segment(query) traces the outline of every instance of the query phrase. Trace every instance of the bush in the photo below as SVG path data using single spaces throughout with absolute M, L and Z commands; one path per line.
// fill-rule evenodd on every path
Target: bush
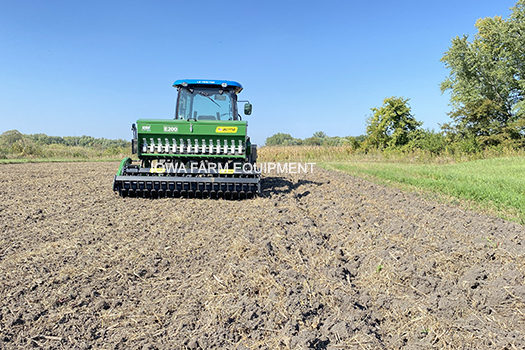
M 10 130 L 5 132 L 0 135 L 0 146 L 4 146 L 10 147 L 16 142 L 22 139 L 24 135 L 22 134 L 17 130 Z
M 321 139 L 317 137 L 313 136 L 314 137 L 306 138 L 303 142 L 303 144 L 307 146 L 320 146 L 321 144 Z
M 443 152 L 446 148 L 448 144 L 446 137 L 441 133 L 437 133 L 433 130 L 420 130 L 415 131 L 412 135 L 407 145 L 404 146 L 403 149 L 412 151 L 415 150 L 422 150 L 431 152 L 433 154 L 439 154 Z
M 130 142 L 120 139 L 113 140 L 109 139 L 86 136 L 77 137 L 77 136 L 64 137 L 54 136 L 48 136 L 42 133 L 29 135 L 23 134 L 16 130 L 11 130 L 5 132 L 0 135 L 0 159 L 19 158 L 61 158 L 65 159 L 74 158 L 80 158 L 84 159 L 110 157 L 119 158 L 128 154 L 130 147 Z
M 38 157 L 43 156 L 43 152 L 42 147 L 37 144 L 33 141 L 28 139 L 22 138 L 24 139 L 20 139 L 11 145 L 11 152 L 23 157 L 27 156 L 34 157 Z

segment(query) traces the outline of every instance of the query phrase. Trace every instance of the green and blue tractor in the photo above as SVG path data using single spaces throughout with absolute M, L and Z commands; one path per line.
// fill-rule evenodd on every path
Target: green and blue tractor
M 161 197 L 212 198 L 238 199 L 251 198 L 260 194 L 260 173 L 256 169 L 257 147 L 251 143 L 247 133 L 248 124 L 242 117 L 238 110 L 238 103 L 244 102 L 244 115 L 251 115 L 252 105 L 247 101 L 239 101 L 237 96 L 244 88 L 238 83 L 233 81 L 217 80 L 176 80 L 173 86 L 177 88 L 178 94 L 174 119 L 139 119 L 133 126 L 132 152 L 139 159 L 123 158 L 113 183 L 113 190 L 118 192 L 121 196 L 157 198 Z

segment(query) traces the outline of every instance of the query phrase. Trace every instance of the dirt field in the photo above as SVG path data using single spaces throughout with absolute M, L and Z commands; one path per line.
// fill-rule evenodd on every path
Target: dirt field
M 525 228 L 509 222 L 426 201 L 418 197 L 338 173 L 315 169 L 314 174 L 264 178 L 262 198 L 240 201 L 177 199 L 150 200 L 118 197 L 110 188 L 119 163 L 49 163 L 45 164 L 0 165 L 0 348 L 87 349 L 424 349 L 525 349 Z

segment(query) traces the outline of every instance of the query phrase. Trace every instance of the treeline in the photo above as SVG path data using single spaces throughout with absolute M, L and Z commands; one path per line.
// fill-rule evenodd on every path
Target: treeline
M 122 139 L 115 139 L 97 138 L 89 136 L 50 136 L 41 133 L 37 134 L 23 134 L 16 130 L 11 130 L 5 132 L 0 135 L 0 159 L 19 158 L 83 158 L 108 157 L 119 156 L 127 153 L 130 148 L 130 142 Z
M 444 133 L 431 130 L 417 129 L 407 135 L 406 142 L 402 142 L 398 144 L 386 143 L 378 144 L 368 135 L 337 137 L 339 136 L 331 137 L 320 131 L 315 133 L 310 137 L 305 139 L 293 138 L 290 134 L 280 133 L 271 136 L 266 139 L 265 146 L 305 146 L 346 147 L 353 150 L 366 153 L 370 151 L 385 150 L 392 150 L 404 152 L 423 151 L 436 155 L 446 153 L 451 155 L 455 154 L 483 152 L 486 148 L 475 138 L 459 139 L 452 142 Z M 498 147 L 503 149 L 503 146 Z
M 97 138 L 90 136 L 67 136 L 63 137 L 57 136 L 49 136 L 45 134 L 32 134 L 28 135 L 25 135 L 27 138 L 36 142 L 43 145 L 60 144 L 68 146 L 93 147 L 100 147 L 104 148 L 115 147 L 120 147 L 124 148 L 129 145 L 129 141 L 121 139 L 115 139 Z
M 266 140 L 266 145 L 312 145 L 329 146 L 346 145 L 362 149 L 425 150 L 434 153 L 459 151 L 472 153 L 494 148 L 521 149 L 525 148 L 525 41 L 523 37 L 525 30 L 525 0 L 519 0 L 512 9 L 508 19 L 498 16 L 479 19 L 476 23 L 477 32 L 472 39 L 465 35 L 452 39 L 452 44 L 444 54 L 441 60 L 449 71 L 449 75 L 440 85 L 441 93 L 450 92 L 451 109 L 449 122 L 441 124 L 441 130 L 437 131 L 422 128 L 422 123 L 413 116 L 407 98 L 399 97 L 386 98 L 380 107 L 372 108 L 372 114 L 366 121 L 366 135 L 355 137 L 329 137 L 321 132 L 317 132 L 311 137 L 303 140 L 294 138 L 288 134 L 276 134 Z
M 278 133 L 266 138 L 265 145 L 268 146 L 302 146 L 300 145 L 309 146 L 351 146 L 358 147 L 367 138 L 364 135 L 360 136 L 331 137 L 321 131 L 313 133 L 313 136 L 305 139 L 295 138 L 286 133 Z
M 496 151 L 525 149 L 525 135 L 517 131 L 512 138 L 487 138 L 486 136 L 449 130 L 447 124 L 439 131 L 431 130 L 422 128 L 422 123 L 413 116 L 407 99 L 395 97 L 384 99 L 382 107 L 372 109 L 373 113 L 366 121 L 366 134 L 358 136 L 332 137 L 321 131 L 315 132 L 311 137 L 303 139 L 295 138 L 290 134 L 278 133 L 266 138 L 265 146 L 324 146 L 328 147 L 345 146 L 354 150 L 366 153 L 371 151 L 388 150 L 406 152 L 423 151 L 435 155 L 445 154 L 449 155 L 469 153 L 480 153 L 486 150 L 491 149 Z

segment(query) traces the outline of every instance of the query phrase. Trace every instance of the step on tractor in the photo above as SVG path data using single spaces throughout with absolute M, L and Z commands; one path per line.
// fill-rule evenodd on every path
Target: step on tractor
M 122 160 L 113 183 L 113 189 L 122 196 L 151 198 L 168 197 L 241 199 L 254 197 L 260 194 L 260 174 L 255 165 L 257 157 L 257 146 L 251 143 L 247 133 L 248 122 L 244 120 L 238 110 L 238 103 L 244 102 L 244 115 L 251 115 L 252 105 L 247 101 L 238 101 L 238 94 L 244 89 L 238 82 L 222 80 L 185 80 L 176 80 L 173 85 L 178 91 L 175 115 L 175 119 L 139 119 L 132 127 L 133 134 L 132 145 L 132 152 L 139 160 L 134 160 L 128 157 Z

